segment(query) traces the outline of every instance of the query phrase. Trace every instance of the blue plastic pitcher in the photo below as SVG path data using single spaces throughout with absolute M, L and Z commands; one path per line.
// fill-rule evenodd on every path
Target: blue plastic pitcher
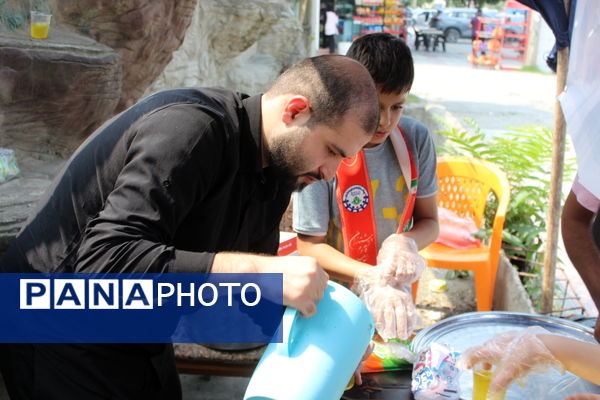
M 283 342 L 269 344 L 255 370 L 245 393 L 244 400 L 338 400 L 342 395 L 365 351 L 374 332 L 374 324 L 369 312 L 360 299 L 348 289 L 330 281 L 323 297 L 317 305 L 317 313 L 309 318 L 302 318 L 295 309 L 288 307 L 283 316 Z

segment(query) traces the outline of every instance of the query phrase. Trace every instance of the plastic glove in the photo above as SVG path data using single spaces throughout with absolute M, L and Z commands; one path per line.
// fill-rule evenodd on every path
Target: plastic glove
M 414 240 L 402 234 L 392 234 L 384 240 L 377 256 L 377 268 L 380 275 L 388 284 L 398 288 L 411 283 L 419 279 L 426 266 L 426 260 L 418 254 L 418 248 Z
M 464 352 L 458 365 L 464 368 L 471 368 L 478 363 L 487 363 L 497 366 L 489 390 L 491 392 L 502 392 L 514 381 L 522 378 L 531 373 L 542 372 L 552 367 L 557 368 L 562 374 L 565 368 L 552 354 L 536 335 L 550 333 L 541 327 L 534 326 L 521 331 L 509 331 L 495 336 L 480 346 L 473 347 Z
M 412 301 L 411 295 L 404 291 L 388 286 L 374 286 L 363 291 L 359 295 L 374 319 L 377 331 L 382 338 L 386 341 L 393 338 L 408 339 L 414 330 L 421 322 L 420 318 Z
M 395 288 L 403 290 L 409 287 L 409 284 L 419 279 L 426 265 L 425 259 L 418 254 L 418 250 L 416 244 L 413 239 L 399 234 L 395 234 L 388 236 L 384 241 L 377 257 L 378 264 L 373 267 L 359 269 L 356 273 L 354 283 L 355 292 L 359 294 L 368 289 L 377 286 L 383 287 L 389 285 Z

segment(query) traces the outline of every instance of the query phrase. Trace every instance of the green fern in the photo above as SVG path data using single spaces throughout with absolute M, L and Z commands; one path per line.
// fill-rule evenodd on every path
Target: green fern
M 506 174 L 511 186 L 511 198 L 507 212 L 503 234 L 503 240 L 507 255 L 522 259 L 541 262 L 543 258 L 540 251 L 543 245 L 543 236 L 546 231 L 547 196 L 550 186 L 550 172 L 552 157 L 552 132 L 547 128 L 539 126 L 527 126 L 515 128 L 509 128 L 503 134 L 485 135 L 473 120 L 469 119 L 465 121 L 471 130 L 459 130 L 452 128 L 439 132 L 447 139 L 444 145 L 438 148 L 438 153 L 445 154 L 464 155 L 489 161 L 499 166 Z M 485 228 L 489 230 L 493 215 L 495 197 L 491 195 L 486 209 Z M 576 166 L 575 159 L 566 159 L 565 164 L 565 176 L 569 177 L 574 174 Z M 536 272 L 537 268 L 534 263 L 527 263 L 519 269 L 529 272 Z

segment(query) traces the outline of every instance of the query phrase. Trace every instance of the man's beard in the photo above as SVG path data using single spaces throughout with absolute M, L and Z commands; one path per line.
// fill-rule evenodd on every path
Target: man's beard
M 296 191 L 303 189 L 307 183 L 297 181 L 303 175 L 308 175 L 313 176 L 317 179 L 321 179 L 316 173 L 311 173 L 301 174 L 305 169 L 304 162 L 302 158 L 302 144 L 303 140 L 307 135 L 302 132 L 294 132 L 294 133 L 274 138 L 269 150 L 269 164 L 272 174 L 279 182 L 283 190 Z

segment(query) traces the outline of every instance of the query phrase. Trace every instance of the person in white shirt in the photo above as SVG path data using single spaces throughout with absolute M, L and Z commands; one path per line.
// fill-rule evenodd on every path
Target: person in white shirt
M 326 9 L 326 16 L 324 28 L 324 32 L 327 46 L 330 54 L 336 54 L 336 37 L 339 33 L 338 28 L 339 18 L 333 10 L 333 6 L 327 4 Z

